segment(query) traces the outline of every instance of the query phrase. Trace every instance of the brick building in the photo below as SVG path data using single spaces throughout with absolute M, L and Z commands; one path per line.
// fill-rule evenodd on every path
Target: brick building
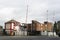
M 50 22 L 44 22 L 45 27 L 45 31 L 46 30 L 50 32 L 53 31 L 53 24 Z
M 37 21 L 33 20 L 32 21 L 32 30 L 39 31 L 47 31 L 45 30 L 50 31 L 52 31 L 52 26 L 53 26 L 51 22 L 47 22 L 41 23 Z

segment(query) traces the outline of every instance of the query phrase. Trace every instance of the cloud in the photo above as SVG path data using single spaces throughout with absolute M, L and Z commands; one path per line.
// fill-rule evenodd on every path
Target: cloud
M 60 0 L 28 0 L 28 2 L 26 2 L 26 0 L 0 0 L 0 20 L 1 18 L 0 23 L 1 25 L 5 23 L 7 21 L 11 19 L 14 19 L 22 23 L 25 22 L 26 18 L 26 17 L 27 3 L 28 3 L 28 16 L 27 20 L 28 18 L 28 23 L 32 21 L 30 20 L 38 20 L 40 22 L 44 22 L 46 20 L 47 16 L 46 17 L 47 13 L 47 9 L 48 11 L 48 21 L 53 21 L 53 17 L 54 15 L 53 14 L 55 13 L 55 19 L 56 21 L 60 20 L 59 18 L 60 16 L 60 10 L 59 12 L 60 8 Z

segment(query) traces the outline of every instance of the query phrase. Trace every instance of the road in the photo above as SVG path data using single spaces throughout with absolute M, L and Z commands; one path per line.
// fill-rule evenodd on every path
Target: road
M 0 40 L 60 40 L 60 37 L 53 37 L 41 36 L 0 36 Z

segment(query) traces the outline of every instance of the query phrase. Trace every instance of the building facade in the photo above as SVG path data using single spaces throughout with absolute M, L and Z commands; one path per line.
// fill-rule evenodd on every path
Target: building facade
M 49 31 L 47 32 L 52 32 L 53 30 L 53 23 L 49 22 L 44 22 L 45 28 L 45 30 Z
M 15 31 L 18 31 L 20 27 L 20 22 L 18 22 L 14 20 L 9 20 L 11 21 L 5 22 L 5 31 L 6 31 L 8 35 L 15 35 L 16 34 Z
M 51 22 L 47 22 L 41 23 L 37 21 L 33 20 L 32 23 L 32 30 L 39 31 L 47 31 L 45 30 L 49 31 L 52 31 L 53 26 Z

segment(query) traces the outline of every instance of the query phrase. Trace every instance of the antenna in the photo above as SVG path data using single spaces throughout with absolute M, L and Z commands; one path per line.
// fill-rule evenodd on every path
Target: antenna
M 48 23 L 48 9 L 47 11 L 47 19 L 46 19 Z
M 53 14 L 53 22 L 55 22 L 55 11 Z M 54 35 L 54 26 L 53 28 L 53 37 Z
M 48 34 L 48 11 L 47 9 L 46 18 L 47 22 L 46 26 L 47 36 Z
M 26 22 L 27 24 L 28 13 L 28 0 L 26 0 L 27 4 L 26 16 Z
M 55 11 L 53 14 L 53 20 L 55 23 Z

